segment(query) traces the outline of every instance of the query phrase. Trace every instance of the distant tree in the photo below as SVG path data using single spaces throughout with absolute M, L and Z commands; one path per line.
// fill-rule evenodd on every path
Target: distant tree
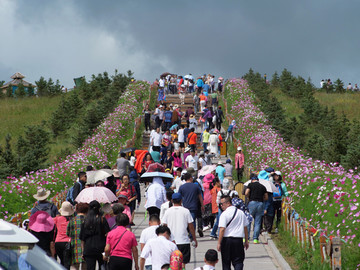
M 13 97 L 13 92 L 12 87 L 10 84 L 6 89 L 6 97 Z
M 272 77 L 271 84 L 273 87 L 279 87 L 280 85 L 280 79 L 278 74 L 276 70 Z
M 344 84 L 339 78 L 335 81 L 334 85 L 335 89 L 335 91 L 339 93 L 344 93 L 345 91 Z
M 15 92 L 15 96 L 18 98 L 21 98 L 26 96 L 26 93 L 24 85 L 21 83 L 19 84 L 18 85 L 18 86 Z
M 348 145 L 346 154 L 342 156 L 341 160 L 341 164 L 347 169 L 354 169 L 356 166 L 358 172 L 360 169 L 359 164 L 360 166 L 360 150 L 359 152 L 360 146 L 360 136 L 359 136 L 355 139 L 357 140 L 354 140 Z
M 5 147 L 4 149 L 0 148 L 0 178 L 5 178 L 10 175 L 16 172 L 17 170 L 17 165 L 13 151 L 11 145 L 11 135 L 7 134 L 5 138 Z
M 0 87 L 2 87 L 5 83 L 6 82 L 2 80 L 1 82 L 0 80 Z
M 49 149 L 50 136 L 49 132 L 46 131 L 43 126 L 38 125 L 36 126 L 27 126 L 25 132 L 24 137 L 22 136 L 19 137 L 16 145 L 16 150 L 18 165 L 18 171 L 20 175 L 26 172 L 33 171 L 37 170 L 44 167 L 47 160 L 49 156 L 50 148 Z
M 39 80 L 40 81 L 35 81 L 35 83 L 37 87 L 37 95 L 40 96 L 47 96 L 49 93 L 48 88 L 48 84 L 46 80 L 41 76 Z
M 34 87 L 31 85 L 29 85 L 28 90 L 28 96 L 34 96 Z
M 294 83 L 294 78 L 292 75 L 292 73 L 285 68 L 282 72 L 280 78 L 280 86 L 281 90 L 285 93 L 290 94 Z

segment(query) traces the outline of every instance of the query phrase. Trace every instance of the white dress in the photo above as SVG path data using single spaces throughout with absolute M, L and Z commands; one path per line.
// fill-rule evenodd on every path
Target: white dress
M 217 134 L 211 134 L 209 138 L 209 143 L 208 148 L 209 146 L 209 152 L 215 154 L 219 153 L 218 152 L 218 147 L 219 139 Z

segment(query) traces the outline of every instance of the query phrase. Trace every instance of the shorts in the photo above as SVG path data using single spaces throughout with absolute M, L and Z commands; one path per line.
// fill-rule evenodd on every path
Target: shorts
M 180 148 L 185 148 L 185 143 L 183 142 L 179 142 Z
M 178 244 L 177 246 L 180 251 L 182 252 L 183 256 L 183 263 L 186 264 L 190 262 L 190 257 L 191 251 L 190 244 Z

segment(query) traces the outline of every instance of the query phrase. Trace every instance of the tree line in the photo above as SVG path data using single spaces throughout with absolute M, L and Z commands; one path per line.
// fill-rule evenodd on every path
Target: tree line
M 257 100 L 261 108 L 274 128 L 278 130 L 282 137 L 288 142 L 295 146 L 306 150 L 311 157 L 331 163 L 340 163 L 344 168 L 351 169 L 359 165 L 360 157 L 360 122 L 356 121 L 349 121 L 344 113 L 339 117 L 335 112 L 334 108 L 329 108 L 320 104 L 314 96 L 316 89 L 312 84 L 310 79 L 306 80 L 299 76 L 295 77 L 288 70 L 284 69 L 280 75 L 275 71 L 270 82 L 266 82 L 260 73 L 256 73 L 251 69 L 244 77 L 249 83 L 251 89 L 255 92 Z M 300 105 L 304 111 L 297 117 L 288 118 L 279 101 L 273 93 L 274 88 L 278 88 L 290 97 L 298 99 Z
M 0 145 L 0 179 L 3 179 L 10 175 L 18 176 L 23 175 L 27 172 L 34 171 L 49 166 L 48 162 L 50 150 L 50 145 L 58 140 L 64 140 L 71 143 L 74 149 L 80 147 L 87 138 L 92 135 L 94 130 L 108 114 L 114 110 L 118 103 L 119 98 L 133 78 L 133 73 L 129 70 L 126 74 L 118 73 L 117 69 L 112 77 L 106 72 L 97 75 L 93 75 L 90 82 L 85 81 L 78 87 L 63 96 L 58 107 L 52 114 L 48 121 L 44 122 L 40 125 L 30 125 L 26 127 L 23 135 L 18 137 L 16 142 L 12 142 L 11 134 L 7 134 L 4 146 Z M 61 159 L 72 153 L 72 149 L 67 147 L 58 152 L 58 157 Z M 42 89 L 46 89 L 45 84 Z

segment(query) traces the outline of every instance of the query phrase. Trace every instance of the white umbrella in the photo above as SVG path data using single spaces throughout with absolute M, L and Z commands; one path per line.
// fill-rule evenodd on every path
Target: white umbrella
M 205 166 L 199 171 L 198 176 L 204 176 L 210 173 L 215 170 L 216 170 L 216 165 L 207 165 Z
M 82 190 L 75 199 L 76 202 L 90 203 L 91 201 L 95 200 L 99 202 L 100 203 L 111 203 L 118 200 L 118 199 L 111 190 L 105 187 L 90 187 Z
M 96 181 L 105 179 L 113 174 L 113 170 L 109 169 L 99 169 L 101 170 L 94 171 L 90 171 L 86 172 L 87 176 L 87 183 L 91 184 L 95 184 L 96 182 Z
M 277 190 L 276 186 L 270 181 L 261 179 L 259 180 L 258 180 L 260 184 L 263 184 L 261 185 L 265 186 L 267 192 L 273 193 L 277 191 Z M 250 180 L 245 183 L 244 182 L 244 186 L 248 186 L 251 182 L 253 180 Z

